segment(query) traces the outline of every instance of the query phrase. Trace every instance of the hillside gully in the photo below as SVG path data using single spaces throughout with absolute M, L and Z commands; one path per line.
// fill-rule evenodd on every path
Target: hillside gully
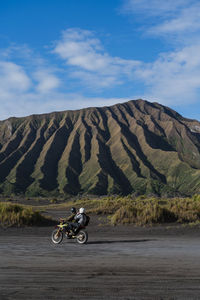
M 8 195 L 24 194 L 32 196 L 55 194 L 67 194 L 76 195 L 80 193 L 85 193 L 98 195 L 117 194 L 127 195 L 133 193 L 167 195 L 188 195 L 200 192 L 200 122 L 184 118 L 173 110 L 157 103 L 152 103 L 139 99 L 107 107 L 95 107 L 72 111 L 67 111 L 38 115 L 34 115 L 22 118 L 12 118 L 0 122 L 0 193 Z

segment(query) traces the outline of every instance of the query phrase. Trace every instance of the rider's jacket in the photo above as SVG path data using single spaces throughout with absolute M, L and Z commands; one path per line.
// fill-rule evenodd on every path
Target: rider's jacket
M 74 220 L 76 215 L 75 213 L 73 214 L 71 214 L 67 219 L 66 217 L 66 222 L 70 222 Z
M 79 212 L 74 218 L 79 225 L 84 226 L 86 222 L 86 218 L 85 214 L 80 214 Z

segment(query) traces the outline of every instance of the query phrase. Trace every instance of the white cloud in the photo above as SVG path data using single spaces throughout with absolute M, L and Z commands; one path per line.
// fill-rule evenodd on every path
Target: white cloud
M 57 75 L 57 70 L 46 65 L 45 60 L 34 54 L 32 50 L 24 46 L 20 47 L 15 45 L 10 47 L 7 49 L 0 49 L 0 103 L 1 107 L 0 114 L 0 120 L 4 119 L 10 116 L 24 116 L 35 112 L 39 113 L 41 108 L 44 107 L 48 108 L 48 99 L 53 99 L 52 96 L 54 92 L 60 85 L 60 80 Z
M 40 113 L 42 108 L 46 107 L 48 111 L 48 100 L 56 102 L 53 96 L 58 95 L 57 89 L 61 86 L 61 81 L 58 75 L 58 70 L 53 67 L 48 62 L 26 46 L 11 45 L 8 49 L 0 49 L 0 103 L 1 107 L 0 114 L 0 120 L 4 119 L 10 116 L 24 116 L 33 113 Z
M 54 44 L 53 55 L 57 54 L 64 64 L 58 69 L 52 66 L 50 62 L 35 54 L 25 46 L 20 50 L 19 46 L 11 47 L 6 51 L 0 51 L 0 100 L 1 108 L 0 119 L 4 119 L 10 116 L 24 116 L 30 114 L 81 108 L 89 106 L 103 106 L 138 98 L 144 98 L 148 100 L 157 101 L 166 105 L 185 104 L 197 101 L 200 87 L 200 43 L 193 39 L 190 47 L 183 44 L 167 53 L 160 54 L 157 59 L 149 63 L 134 60 L 128 60 L 112 56 L 104 49 L 102 44 L 93 32 L 79 29 L 68 29 L 62 33 L 62 38 Z M 174 5 L 174 10 L 172 10 L 173 1 L 162 2 L 159 6 L 160 1 L 152 0 L 152 6 L 145 0 L 133 0 L 128 2 L 134 4 L 137 11 L 142 9 L 141 3 L 143 3 L 145 11 L 148 12 L 148 16 L 158 17 L 158 24 L 151 27 L 151 34 L 173 35 L 185 31 L 194 26 L 190 24 L 196 24 L 194 32 L 198 31 L 199 22 L 196 22 L 199 11 L 190 9 L 188 15 L 185 14 L 185 8 L 189 1 L 178 0 Z M 92 91 L 103 91 L 121 85 L 126 89 L 127 83 L 137 86 L 138 81 L 142 87 L 140 95 L 131 95 L 128 89 L 124 98 L 114 97 L 93 97 L 81 94 L 86 84 Z M 188 18 L 188 22 L 182 22 Z M 14 54 L 18 56 L 16 60 Z M 127 93 L 131 97 L 126 97 Z
M 199 97 L 198 97 L 200 85 L 200 44 L 195 46 L 186 47 L 178 51 L 162 54 L 159 59 L 158 59 L 152 63 L 147 64 L 143 64 L 143 67 L 137 70 L 137 76 L 145 83 L 146 87 L 145 92 L 148 99 L 154 99 L 165 104 L 170 104 L 172 105 L 180 103 L 185 104 L 189 102 L 197 101 Z
M 143 96 L 148 99 L 156 100 L 165 104 L 174 105 L 177 103 L 182 104 L 186 104 L 199 101 L 200 79 L 200 45 L 199 41 L 200 27 L 200 3 L 196 0 L 170 0 L 166 1 L 154 0 L 125 0 L 124 5 L 123 12 L 132 14 L 134 18 L 139 14 L 140 18 L 134 19 L 141 25 L 141 29 L 146 34 L 150 34 L 156 36 L 162 36 L 171 47 L 171 51 L 158 54 L 158 58 L 150 63 L 141 62 L 141 64 L 137 69 L 135 76 L 139 78 L 145 85 Z
M 1 93 L 7 93 L 12 91 L 16 92 L 25 91 L 29 89 L 31 85 L 31 81 L 22 67 L 14 63 L 5 61 L 0 61 L 0 89 Z
M 197 33 L 199 37 L 200 24 L 199 20 L 200 16 L 200 4 L 198 0 L 170 0 L 166 1 L 154 0 L 125 0 L 124 5 L 123 12 L 135 15 L 136 17 L 138 14 L 143 17 L 137 20 L 143 24 L 140 25 L 144 26 L 143 21 L 146 20 L 145 33 L 156 35 L 160 35 L 164 37 L 169 41 L 169 38 L 177 39 L 177 36 L 183 40 L 181 41 L 188 41 L 188 38 L 191 38 L 191 33 L 193 34 Z
M 63 32 L 61 40 L 57 42 L 53 53 L 58 54 L 61 58 L 65 60 L 66 65 L 71 68 L 69 71 L 70 77 L 77 78 L 82 81 L 89 86 L 98 87 L 110 87 L 116 84 L 120 84 L 129 78 L 134 69 L 138 66 L 139 62 L 134 60 L 125 60 L 118 57 L 113 57 L 106 53 L 103 48 L 99 40 L 95 38 L 93 33 L 89 31 L 78 29 L 69 29 Z
M 82 94 L 76 93 L 69 94 L 65 93 L 53 92 L 52 93 L 44 95 L 33 93 L 24 93 L 18 98 L 16 103 L 16 98 L 10 99 L 9 101 L 2 103 L 1 108 L 0 116 L 0 120 L 6 119 L 12 116 L 19 117 L 26 116 L 34 114 L 39 114 L 48 113 L 56 111 L 75 110 L 88 107 L 97 107 L 108 106 L 113 105 L 117 103 L 122 103 L 127 101 L 131 99 L 130 97 L 124 98 L 117 98 L 89 97 L 83 96 Z M 1 98 L 0 101 L 1 104 Z
M 161 35 L 173 34 L 177 35 L 184 34 L 186 35 L 181 38 L 183 39 L 187 38 L 189 34 L 194 33 L 192 34 L 197 33 L 200 29 L 200 21 L 199 23 L 200 15 L 200 3 L 198 3 L 183 9 L 176 15 L 178 16 L 172 16 L 174 17 L 164 21 L 164 22 L 150 28 L 148 32 L 152 34 Z
M 85 30 L 75 29 L 70 29 L 63 32 L 62 40 L 58 42 L 55 48 L 54 52 L 60 55 L 64 59 L 65 59 L 67 64 L 70 65 L 81 68 L 88 71 L 99 71 L 104 70 L 110 63 L 110 58 L 107 54 L 103 54 L 99 52 L 101 49 L 100 42 L 96 39 L 94 39 L 91 32 Z
M 59 71 L 63 74 L 65 69 L 52 67 L 50 63 L 38 55 L 35 55 L 34 51 L 24 46 L 20 47 L 15 45 L 5 49 L 0 49 L 0 103 L 1 107 L 0 114 L 0 120 L 13 116 L 19 117 L 34 114 L 38 114 L 71 109 L 78 109 L 86 107 L 110 105 L 128 100 L 130 98 L 116 98 L 90 97 L 84 96 L 79 92 L 70 92 L 63 89 L 63 85 L 69 85 L 65 77 L 61 81 Z M 103 88 L 108 85 L 116 84 L 117 80 L 120 80 L 114 71 L 115 65 L 122 66 L 126 77 L 131 72 L 132 68 L 131 64 L 127 64 L 127 61 L 122 59 L 109 57 L 113 64 L 113 69 L 111 73 L 103 70 L 99 71 L 101 68 L 99 63 L 92 72 L 83 67 L 69 70 L 69 77 L 79 78 L 83 76 L 91 85 L 99 83 Z M 94 38 L 93 34 L 87 31 L 87 36 L 91 45 L 95 46 L 97 53 L 101 47 L 100 42 Z M 79 39 L 83 38 L 82 31 Z M 120 71 L 116 68 L 116 72 Z M 73 35 L 76 33 L 73 30 Z M 106 72 L 106 81 L 105 79 Z M 78 39 L 78 31 L 77 38 Z
M 175 0 L 177 1 L 171 0 L 162 1 L 158 0 L 154 0 L 148 1 L 150 0 L 125 0 L 124 2 L 123 11 L 127 13 L 136 14 L 142 14 L 144 18 L 147 17 L 158 16 L 162 18 L 173 15 L 178 11 L 184 7 L 189 5 L 190 4 L 195 1 L 187 0 Z
M 54 75 L 51 71 L 51 70 L 46 69 L 41 69 L 37 71 L 33 74 L 34 79 L 38 82 L 38 85 L 36 86 L 36 90 L 41 93 L 48 93 L 55 89 L 59 87 L 60 83 L 60 81 L 57 76 Z

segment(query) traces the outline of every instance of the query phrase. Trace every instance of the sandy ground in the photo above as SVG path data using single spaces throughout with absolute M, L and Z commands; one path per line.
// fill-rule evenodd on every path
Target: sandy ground
M 88 228 L 89 238 L 87 245 L 79 245 L 73 240 L 64 239 L 60 245 L 54 245 L 51 241 L 50 237 L 53 227 L 45 227 L 0 229 L 0 300 L 17 299 L 112 299 L 194 299 L 200 299 L 200 228 L 187 228 L 171 226 L 167 227 L 139 228 L 131 226 L 114 227 L 108 226 L 98 226 L 98 220 L 93 220 Z

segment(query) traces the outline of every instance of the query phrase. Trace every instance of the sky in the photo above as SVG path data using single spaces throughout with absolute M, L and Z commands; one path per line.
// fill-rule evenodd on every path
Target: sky
M 153 102 L 157 102 L 172 108 L 185 117 L 200 120 L 200 0 L 58 0 L 7 0 L 0 3 L 0 121 L 14 116 L 18 117 L 55 111 L 71 110 L 94 106 L 107 106 L 136 99 L 143 99 Z

